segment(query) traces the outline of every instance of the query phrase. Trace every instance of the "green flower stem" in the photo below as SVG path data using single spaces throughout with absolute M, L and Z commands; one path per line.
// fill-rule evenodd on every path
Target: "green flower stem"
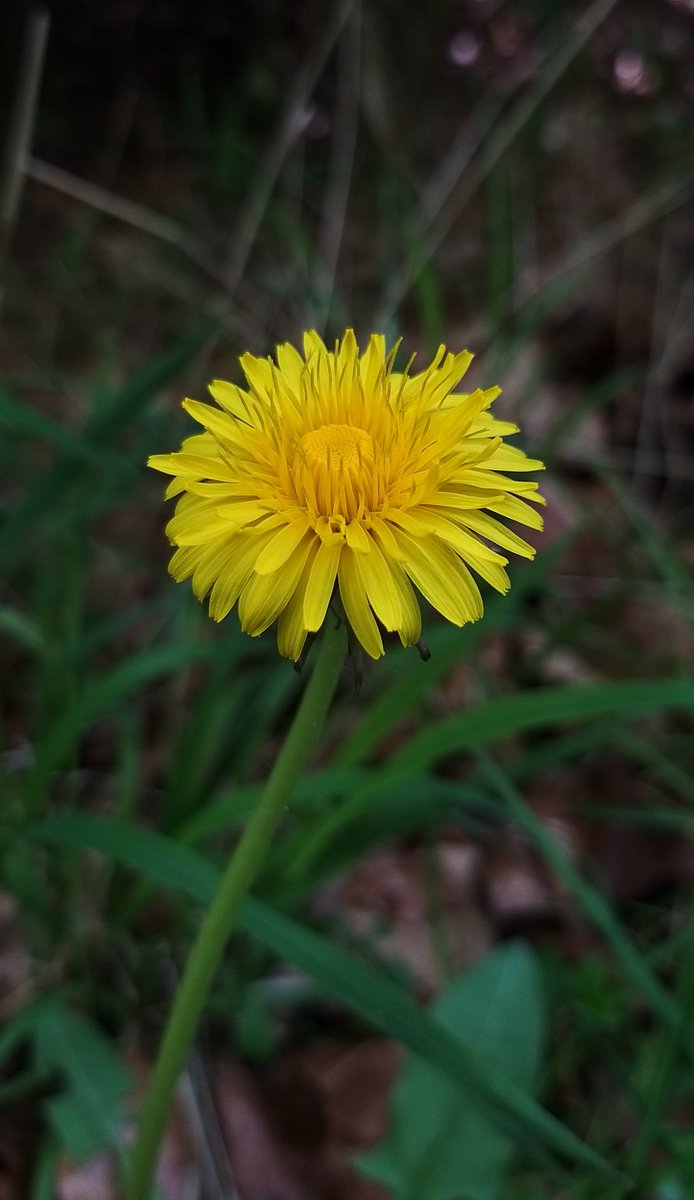
M 242 902 L 260 867 L 287 799 L 321 733 L 345 658 L 346 638 L 344 621 L 339 626 L 329 614 L 319 640 L 315 665 L 289 731 L 261 797 L 230 860 L 215 897 L 203 920 L 183 975 L 163 1037 L 141 1117 L 125 1193 L 126 1200 L 150 1200 L 155 1169 L 176 1085 L 185 1065 L 214 978 Z

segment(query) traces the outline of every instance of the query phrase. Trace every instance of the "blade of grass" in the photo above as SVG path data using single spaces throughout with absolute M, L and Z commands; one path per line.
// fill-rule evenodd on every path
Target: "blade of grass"
M 694 804 L 694 776 L 651 742 L 642 740 L 628 730 L 617 731 L 615 746 L 631 759 L 639 762 L 647 768 L 652 776 L 690 804 Z
M 60 768 L 77 740 L 92 722 L 124 701 L 128 696 L 158 679 L 179 671 L 193 662 L 216 657 L 217 649 L 213 642 L 175 645 L 139 654 L 87 685 L 52 725 L 38 750 L 36 760 L 25 786 L 25 798 L 27 817 L 31 816 L 47 787 L 51 774 Z
M 663 529 L 630 489 L 605 464 L 593 462 L 593 469 L 615 498 L 638 534 L 640 543 L 663 580 L 668 584 L 676 601 L 689 619 L 694 619 L 694 603 L 692 599 L 692 573 L 668 538 L 664 536 Z
M 41 655 L 46 652 L 47 646 L 41 630 L 37 623 L 28 614 L 7 605 L 0 607 L 0 633 L 34 655 Z
M 299 678 L 285 663 L 274 658 L 259 663 L 244 675 L 229 671 L 234 655 L 224 655 L 209 671 L 204 689 L 198 696 L 194 712 L 189 714 L 174 748 L 167 789 L 167 832 L 176 829 L 190 817 L 194 820 L 199 816 L 222 771 L 227 777 L 230 768 L 234 779 L 243 778 L 259 747 L 271 737 L 275 722 L 298 688 Z M 238 656 L 245 656 L 244 640 L 237 638 Z
M 426 774 L 390 777 L 382 767 L 367 769 L 326 768 L 303 779 L 293 804 L 294 821 L 273 851 L 268 871 L 277 888 L 271 893 L 292 904 L 324 880 L 349 868 L 350 863 L 385 840 L 413 833 L 419 834 L 451 818 L 484 835 L 488 814 L 498 814 L 498 804 L 481 793 L 475 772 L 465 781 Z M 691 802 L 694 780 L 682 769 L 672 778 L 658 769 L 661 759 L 642 752 L 646 745 L 615 723 L 602 721 L 599 725 L 548 740 L 506 765 L 507 774 L 516 786 L 562 764 L 607 746 L 650 769 L 676 792 Z M 600 819 L 686 832 L 694 819 L 691 812 L 667 807 L 640 809 L 594 807 L 589 811 Z M 200 814 L 200 834 L 221 831 L 232 811 L 230 798 L 220 799 L 207 818 Z M 256 789 L 248 786 L 235 795 L 237 814 L 252 808 Z
M 642 1178 L 650 1157 L 653 1146 L 659 1141 L 667 1127 L 666 1115 L 672 1104 L 676 1093 L 675 1084 L 678 1059 L 688 1051 L 694 1012 L 694 921 L 690 915 L 685 954 L 681 955 L 681 967 L 677 990 L 681 1018 L 679 1022 L 662 1032 L 656 1058 L 657 1066 L 654 1079 L 649 1080 L 644 1117 L 631 1146 L 628 1161 L 635 1178 Z
M 360 4 L 354 4 L 350 9 L 338 44 L 337 83 L 332 157 L 322 207 L 320 241 L 318 259 L 319 269 L 314 288 L 316 295 L 320 297 L 322 316 L 318 323 L 319 330 L 331 329 L 331 311 L 336 284 L 338 264 L 343 237 L 354 167 L 359 118 L 359 98 L 362 44 L 361 15 Z
M 497 698 L 468 711 L 429 725 L 392 755 L 386 767 L 371 775 L 313 829 L 309 829 L 290 866 L 290 877 L 295 884 L 310 871 L 312 866 L 344 829 L 387 790 L 396 789 L 403 780 L 427 773 L 435 763 L 448 756 L 480 748 L 532 729 L 555 726 L 564 722 L 654 712 L 661 710 L 694 708 L 694 683 L 679 679 L 658 681 L 553 687 Z M 336 755 L 338 765 L 355 765 L 372 743 L 368 728 L 346 751 Z M 393 713 L 407 712 L 413 698 L 404 686 L 404 695 L 390 695 L 390 704 L 381 728 L 385 728 Z
M 302 128 L 302 118 L 314 87 L 321 74 L 352 8 L 353 0 L 338 0 L 327 8 L 310 52 L 295 74 L 283 108 L 279 125 L 247 194 L 247 200 L 230 240 L 231 249 L 225 270 L 227 295 L 224 300 L 224 309 L 228 308 L 243 277 L 263 219 L 285 161 Z
M 670 1028 L 677 1028 L 682 1018 L 678 1004 L 652 973 L 646 961 L 633 945 L 626 931 L 609 904 L 593 886 L 587 882 L 570 861 L 549 830 L 526 803 L 501 766 L 481 751 L 476 755 L 483 776 L 494 789 L 507 815 L 528 834 L 552 869 L 575 898 L 590 921 L 599 931 L 611 947 L 626 976 L 647 1000 L 658 1017 Z
M 0 388 L 0 426 L 10 437 L 14 434 L 37 439 L 49 443 L 57 448 L 66 458 L 87 463 L 102 465 L 112 457 L 104 446 L 94 445 L 82 431 L 69 428 L 40 411 L 15 398 L 5 388 Z
M 4 276 L 6 255 L 19 207 L 26 167 L 26 161 L 33 134 L 44 61 L 50 26 L 50 14 L 47 6 L 41 4 L 20 10 L 25 13 L 24 20 L 20 19 L 23 36 L 22 43 L 18 48 L 19 62 L 15 75 L 16 87 L 7 118 L 3 113 L 5 142 L 2 148 L 2 160 L 0 168 L 0 268 Z M 15 17 L 15 30 L 19 23 Z M 5 25 L 6 35 L 9 28 Z
M 34 549 L 42 517 L 51 517 L 68 508 L 65 498 L 86 481 L 101 484 L 105 466 L 111 466 L 116 473 L 122 466 L 122 456 L 111 454 L 112 444 L 120 432 L 200 350 L 218 325 L 217 320 L 206 320 L 192 336 L 155 359 L 136 376 L 95 405 L 95 412 L 83 433 L 85 446 L 100 450 L 94 460 L 88 452 L 81 466 L 76 462 L 73 445 L 68 459 L 60 458 L 39 483 L 28 492 L 25 499 L 16 505 L 0 533 L 0 559 L 6 566 Z M 131 460 L 144 462 L 145 452 L 138 447 L 129 452 Z M 44 537 L 55 527 L 47 522 Z
M 448 626 L 436 627 L 428 639 L 432 658 L 424 665 L 418 657 L 399 662 L 392 685 L 381 689 L 379 697 L 369 704 L 368 711 L 336 755 L 335 763 L 344 766 L 356 766 L 374 751 L 399 721 L 414 709 L 446 674 L 472 654 L 476 646 L 494 629 L 508 630 L 520 622 L 523 603 L 531 593 L 542 588 L 556 563 L 573 539 L 574 535 L 563 539 L 538 561 L 520 568 L 516 574 L 513 588 L 507 597 L 493 597 L 487 605 L 484 621 L 458 628 Z
M 391 758 L 390 767 L 404 773 L 426 769 L 446 756 L 491 744 L 510 736 L 536 728 L 551 727 L 564 722 L 629 715 L 653 714 L 665 710 L 694 711 L 694 681 L 678 678 L 660 680 L 616 682 L 587 685 L 554 686 L 497 698 L 459 715 L 445 718 L 422 731 Z
M 439 1068 L 459 1086 L 473 1089 L 495 1120 L 517 1141 L 536 1138 L 558 1153 L 613 1178 L 618 1174 L 615 1169 L 524 1093 L 483 1063 L 382 973 L 253 897 L 244 902 L 240 927 L 279 956 L 290 960 L 311 976 L 323 990 Z M 215 866 L 195 852 L 153 832 L 122 822 L 95 817 L 78 816 L 52 819 L 32 828 L 33 837 L 77 847 L 96 849 L 165 886 L 180 888 L 199 904 L 209 903 L 221 874 Z
M 490 133 L 481 146 L 479 156 L 463 174 L 457 187 L 436 213 L 431 215 L 423 229 L 418 253 L 405 270 L 388 288 L 377 325 L 386 324 L 410 288 L 412 280 L 432 257 L 447 235 L 453 224 L 489 173 L 496 165 L 596 30 L 615 6 L 617 0 L 594 0 L 559 47 L 547 57 L 532 87 L 520 97 L 509 113 L 500 120 L 498 128 Z
M 544 269 L 542 282 L 532 284 L 524 289 L 523 294 L 514 307 L 514 313 L 522 314 L 524 321 L 534 324 L 543 312 L 547 312 L 558 299 L 574 286 L 575 277 L 585 271 L 592 260 L 603 256 L 642 229 L 652 224 L 668 213 L 688 203 L 694 191 L 694 166 L 691 161 L 681 161 L 676 172 L 664 182 L 658 180 L 655 184 L 615 218 L 605 221 L 577 245 L 572 243 L 568 252 L 564 252 Z

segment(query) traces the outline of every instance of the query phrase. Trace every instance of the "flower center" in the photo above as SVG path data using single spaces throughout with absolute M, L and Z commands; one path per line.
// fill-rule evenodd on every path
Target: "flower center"
M 327 467 L 331 469 L 358 469 L 365 461 L 373 463 L 374 449 L 372 437 L 362 429 L 344 424 L 328 424 L 307 433 L 302 437 L 301 442 L 309 466 Z

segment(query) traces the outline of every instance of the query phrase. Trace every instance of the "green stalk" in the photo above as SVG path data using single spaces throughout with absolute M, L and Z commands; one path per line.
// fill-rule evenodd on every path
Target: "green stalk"
M 344 662 L 346 642 L 344 622 L 338 626 L 329 614 L 317 648 L 317 659 L 294 719 L 262 795 L 227 866 L 216 895 L 204 918 L 184 972 L 162 1040 L 140 1121 L 125 1193 L 126 1200 L 150 1200 L 155 1168 L 176 1085 L 188 1057 L 211 986 L 242 902 L 257 873 L 289 795 L 319 737 Z

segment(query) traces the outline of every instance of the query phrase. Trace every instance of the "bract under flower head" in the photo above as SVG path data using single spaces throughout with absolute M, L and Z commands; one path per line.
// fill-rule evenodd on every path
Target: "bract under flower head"
M 508 590 L 507 559 L 489 544 L 532 558 L 534 549 L 497 518 L 507 518 L 537 529 L 543 523 L 532 503 L 543 503 L 535 482 L 517 480 L 505 474 L 539 470 L 543 465 L 502 440 L 518 427 L 492 418 L 488 410 L 499 388 L 463 393 L 455 390 L 473 356 L 467 351 L 454 355 L 441 348 L 423 372 L 395 371 L 383 335 L 373 335 L 361 356 L 353 332 L 349 329 L 330 351 L 314 331 L 304 334 L 303 357 L 289 344 L 278 346 L 275 360 L 241 356 L 247 389 L 216 379 L 209 389 L 217 407 L 186 399 L 183 406 L 205 431 L 186 439 L 179 453 L 152 456 L 148 465 L 174 476 L 166 496 L 180 496 L 166 532 L 176 548 L 169 567 L 176 580 L 191 578 L 198 599 L 208 596 L 211 617 L 221 621 L 236 603 L 243 631 L 256 637 L 276 621 L 280 653 L 298 660 L 308 634 L 321 628 L 336 585 L 350 626 L 367 653 L 376 659 L 384 653 L 381 629 L 397 632 L 404 646 L 419 642 L 422 620 L 415 588 L 448 620 L 459 626 L 481 617 L 484 605 L 470 568 L 500 592 Z

